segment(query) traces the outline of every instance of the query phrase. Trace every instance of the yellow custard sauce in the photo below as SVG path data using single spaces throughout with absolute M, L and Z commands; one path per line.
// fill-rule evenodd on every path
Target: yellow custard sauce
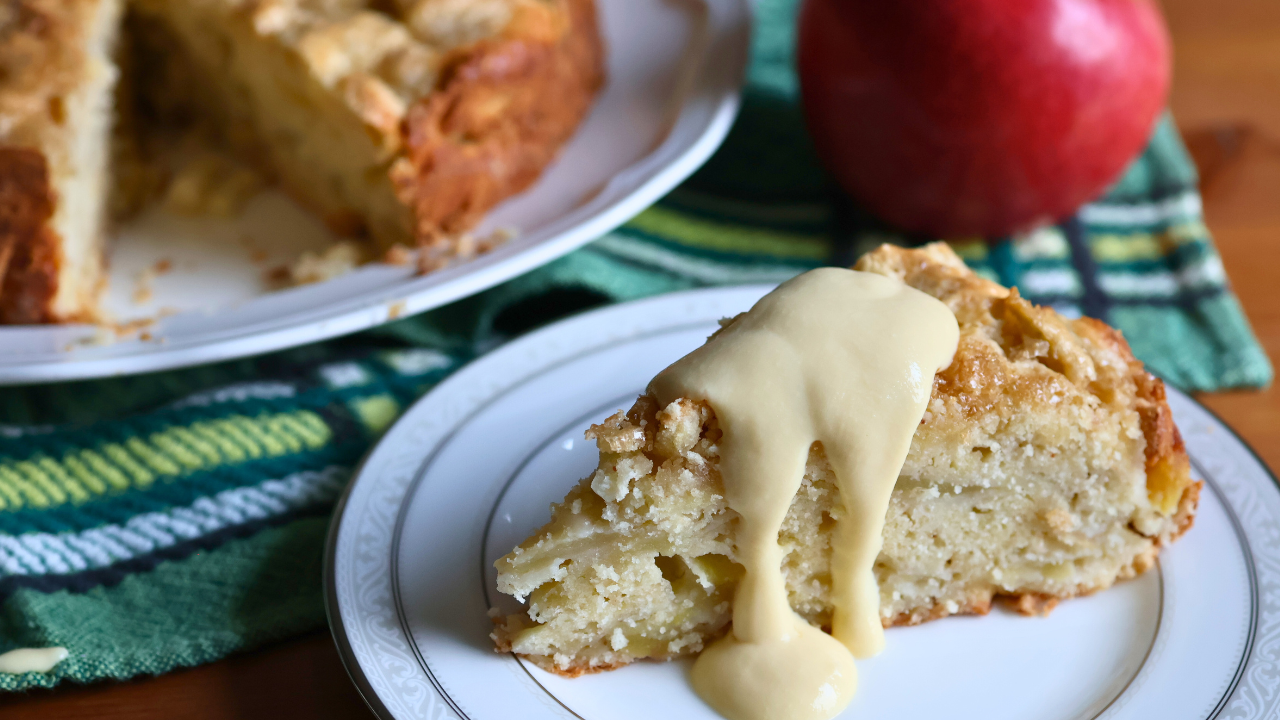
M 47 673 L 68 656 L 68 651 L 62 647 L 47 647 L 45 648 L 19 648 L 0 654 L 0 673 L 11 674 L 21 674 L 30 672 Z
M 890 277 L 836 268 L 810 271 L 781 285 L 699 348 L 657 375 L 648 390 L 663 406 L 681 397 L 704 400 L 714 409 L 722 430 L 720 469 L 728 503 L 740 516 L 736 552 L 746 571 L 735 592 L 732 631 L 704 651 L 693 667 L 693 685 L 701 697 L 729 720 L 825 720 L 839 713 L 852 700 L 857 684 L 853 658 L 874 656 L 883 646 L 878 589 L 873 573 L 889 498 L 931 393 L 934 374 L 951 363 L 959 337 L 957 320 L 945 304 Z M 776 537 L 801 480 L 812 444 L 820 442 L 834 470 L 842 503 L 833 551 L 832 580 L 835 609 L 831 636 L 810 626 L 790 609 L 780 568 L 783 554 Z

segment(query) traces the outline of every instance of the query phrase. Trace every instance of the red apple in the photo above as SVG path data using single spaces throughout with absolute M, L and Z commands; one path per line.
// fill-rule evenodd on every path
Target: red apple
M 950 237 L 971 235 L 1000 236 L 1060 219 L 1102 192 L 1143 148 L 1165 103 L 1170 79 L 1170 42 L 1160 12 L 1152 0 L 806 0 L 801 12 L 798 42 L 798 68 L 807 123 L 822 160 L 845 189 L 873 213 L 903 229 Z

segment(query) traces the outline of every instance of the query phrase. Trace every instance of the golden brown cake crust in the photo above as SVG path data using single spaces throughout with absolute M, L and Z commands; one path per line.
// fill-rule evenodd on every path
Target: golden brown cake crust
M 78 69 L 84 67 L 82 44 L 83 28 L 77 17 L 85 2 L 81 0 L 8 0 L 0 5 L 0 146 L 38 147 L 57 124 L 65 108 L 59 106 L 58 98 L 76 84 Z
M 57 285 L 59 238 L 49 224 L 57 201 L 50 184 L 50 172 L 42 148 L 66 112 L 59 99 L 77 81 L 76 70 L 84 64 L 81 44 L 82 26 L 76 17 L 82 3 L 77 0 L 18 0 L 0 4 L 0 324 L 53 322 L 67 319 L 55 317 L 51 305 Z
M 54 195 L 49 185 L 48 166 L 42 154 L 32 149 L 0 146 L 0 323 L 15 324 L 49 322 L 55 320 L 50 305 L 56 288 L 59 250 L 58 238 L 49 224 L 54 208 Z
M 532 184 L 585 116 L 593 96 L 603 82 L 603 53 L 593 0 L 561 0 L 562 15 L 534 6 L 515 18 L 501 36 L 481 41 L 454 54 L 445 62 L 438 90 L 410 108 L 405 123 L 407 157 L 393 166 L 391 172 L 400 200 L 413 208 L 419 244 L 431 244 L 446 235 L 469 229 L 492 205 Z
M 1201 484 L 1190 479 L 1188 456 L 1167 402 L 1163 381 L 1146 371 L 1120 332 L 1097 319 L 1085 317 L 1069 321 L 1051 309 L 1033 305 L 1022 298 L 1016 288 L 1006 289 L 973 273 L 945 243 L 934 243 L 913 250 L 885 244 L 859 260 L 854 269 L 890 275 L 945 302 L 955 313 L 963 334 L 953 363 L 936 377 L 934 394 L 954 399 L 967 417 L 976 417 L 1006 402 L 1038 402 L 1053 393 L 1055 384 L 1065 381 L 1111 405 L 1123 401 L 1131 393 L 1145 440 L 1145 463 L 1151 495 L 1168 495 L 1165 508 L 1175 512 L 1176 533 L 1156 538 L 1157 546 L 1169 543 L 1192 525 Z M 1010 361 L 1033 359 L 1053 373 L 1018 373 Z M 1001 352 L 990 353 L 988 339 L 993 340 Z

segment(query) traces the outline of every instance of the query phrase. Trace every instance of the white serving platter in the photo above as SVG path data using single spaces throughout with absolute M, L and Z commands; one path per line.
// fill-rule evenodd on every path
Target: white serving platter
M 499 205 L 476 231 L 480 237 L 502 227 L 517 230 L 515 239 L 471 261 L 418 277 L 411 268 L 376 263 L 321 283 L 273 292 L 265 278 L 269 267 L 294 260 L 302 250 L 323 248 L 333 240 L 320 222 L 274 190 L 257 195 L 236 220 L 184 219 L 153 209 L 122 229 L 113 245 L 107 306 L 118 321 L 143 320 L 145 332 L 112 333 L 90 326 L 0 326 L 0 384 L 18 384 L 139 373 L 257 354 L 349 333 L 459 299 L 536 268 L 604 234 L 640 212 L 696 170 L 722 142 L 736 114 L 749 49 L 751 12 L 748 0 L 597 0 L 602 32 L 608 48 L 607 83 L 581 127 L 533 188 Z M 147 281 L 151 293 L 139 293 L 139 277 L 163 259 L 170 270 Z
M 596 449 L 582 437 L 587 426 L 630 404 L 653 374 L 703 342 L 718 320 L 744 310 L 771 288 L 755 286 L 678 293 L 610 307 L 565 320 L 505 345 L 454 374 L 408 410 L 366 459 L 341 502 L 331 526 L 326 562 L 326 601 L 332 633 L 351 677 L 374 712 L 383 720 L 458 717 L 476 720 L 680 718 L 714 720 L 719 717 L 688 688 L 688 662 L 646 663 L 568 680 L 491 649 L 489 609 L 514 612 L 509 600 L 495 591 L 492 563 L 549 518 L 548 507 L 597 465 Z M 987 617 L 959 617 L 887 631 L 885 652 L 858 664 L 860 692 L 841 718 L 977 718 L 987 720 L 1280 718 L 1280 606 L 1273 590 L 1280 585 L 1280 486 L 1246 445 L 1210 413 L 1181 392 L 1170 390 L 1170 403 L 1192 459 L 1194 476 L 1206 482 L 1194 528 L 1162 553 L 1157 568 L 1096 595 L 1064 602 L 1048 618 L 1026 618 L 997 607 Z

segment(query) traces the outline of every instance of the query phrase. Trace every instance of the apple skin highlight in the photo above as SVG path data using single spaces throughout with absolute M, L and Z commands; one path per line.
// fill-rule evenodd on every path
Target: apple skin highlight
M 1171 71 L 1170 39 L 1158 7 L 1148 0 L 911 0 L 806 0 L 800 14 L 797 60 L 806 120 L 822 161 L 844 189 L 872 213 L 901 229 L 944 237 L 1003 236 L 1059 220 L 1102 193 L 1144 147 L 1167 101 Z

